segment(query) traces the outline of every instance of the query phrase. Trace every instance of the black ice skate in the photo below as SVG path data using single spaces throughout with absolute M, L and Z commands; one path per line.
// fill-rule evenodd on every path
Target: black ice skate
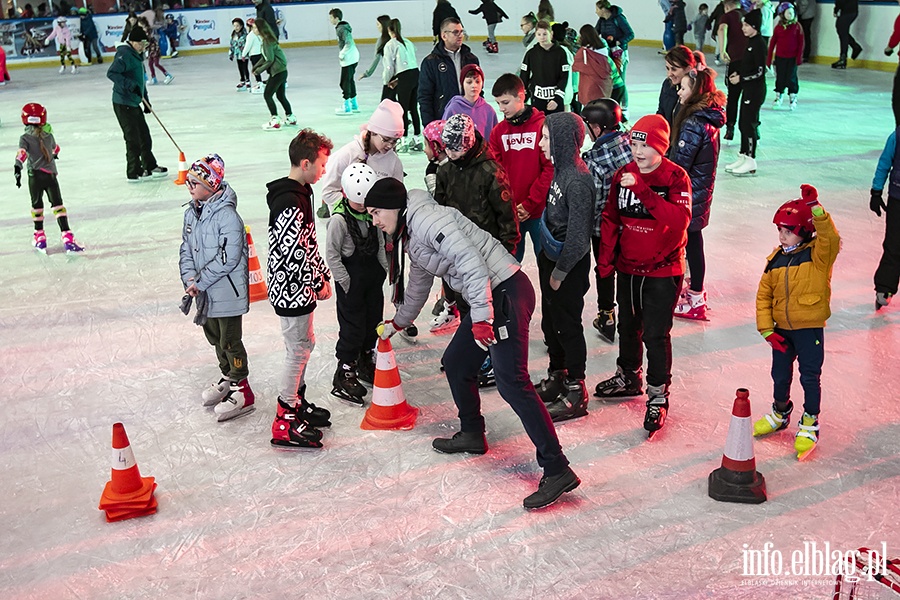
M 593 326 L 598 332 L 601 338 L 605 341 L 611 344 L 615 342 L 616 324 L 615 310 L 600 310 L 593 322 Z
M 652 438 L 655 433 L 663 427 L 666 419 L 669 406 L 668 399 L 668 392 L 665 386 L 654 386 L 648 385 L 648 391 L 649 399 L 646 405 L 646 411 L 644 421 L 644 429 L 648 431 L 648 438 Z
M 597 384 L 594 396 L 601 398 L 630 397 L 640 396 L 642 393 L 642 373 L 641 369 L 631 373 L 626 373 L 621 367 L 617 367 L 616 374 L 610 378 Z
M 333 380 L 333 387 L 331 394 L 355 406 L 365 406 L 363 398 L 367 392 L 366 388 L 359 382 L 357 372 L 355 360 L 352 362 L 339 362 Z
M 587 409 L 588 401 L 586 388 L 584 380 L 575 380 L 567 378 L 563 388 L 563 392 L 558 395 L 557 399 L 546 406 L 553 422 L 559 422 L 581 417 L 588 415 Z
M 316 428 L 323 428 L 331 426 L 330 418 L 331 414 L 327 409 L 319 407 L 314 404 L 307 401 L 305 397 L 306 387 L 305 383 L 298 388 L 298 397 L 300 401 L 297 407 L 295 407 L 295 411 L 300 418 L 306 421 L 312 426 Z
M 358 380 L 364 384 L 373 385 L 376 368 L 376 356 L 374 350 L 368 350 L 361 353 L 359 358 L 357 372 Z
M 296 450 L 319 449 L 323 447 L 321 440 L 323 436 L 321 431 L 313 427 L 303 419 L 298 417 L 296 408 L 279 398 L 276 416 L 273 422 L 271 445 L 279 448 Z
M 565 389 L 566 370 L 548 370 L 548 377 L 540 381 L 535 387 L 538 394 L 542 401 L 546 404 L 554 402 L 558 399 Z

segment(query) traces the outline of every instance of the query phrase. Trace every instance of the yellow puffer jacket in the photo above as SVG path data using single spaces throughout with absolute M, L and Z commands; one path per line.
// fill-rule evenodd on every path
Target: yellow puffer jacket
M 767 265 L 760 282 L 756 301 L 757 309 L 756 324 L 761 333 L 777 328 L 789 330 L 824 327 L 826 321 L 830 316 L 831 278 L 833 266 L 840 249 L 840 237 L 829 214 L 825 212 L 813 219 L 816 235 L 810 242 L 787 254 L 779 247 L 767 258 Z

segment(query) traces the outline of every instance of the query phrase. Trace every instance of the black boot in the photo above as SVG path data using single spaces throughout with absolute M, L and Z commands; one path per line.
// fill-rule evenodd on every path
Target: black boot
M 857 43 L 856 45 L 852 47 L 851 55 L 850 57 L 852 60 L 856 60 L 863 50 L 862 46 Z
M 559 422 L 571 419 L 582 417 L 587 415 L 588 398 L 584 380 L 574 380 L 566 378 L 564 386 L 564 391 L 559 395 L 555 401 L 547 405 L 547 409 L 553 422 Z
M 668 399 L 668 391 L 667 386 L 656 386 L 648 385 L 648 394 L 649 398 L 646 404 L 646 411 L 644 421 L 644 429 L 648 431 L 650 436 L 663 427 L 666 419 L 669 406 Z
M 565 389 L 564 385 L 566 376 L 566 370 L 548 370 L 548 377 L 536 384 L 535 388 L 542 401 L 546 404 L 556 401 Z
M 331 392 L 334 396 L 338 397 L 354 405 L 361 406 L 365 404 L 363 398 L 367 392 L 366 388 L 359 383 L 357 374 L 355 361 L 347 362 L 339 361 L 336 371 L 333 378 L 333 388 Z
M 306 387 L 305 383 L 298 388 L 298 393 L 299 403 L 296 409 L 297 414 L 315 428 L 322 428 L 331 426 L 330 418 L 331 414 L 327 409 L 319 407 L 314 404 L 307 401 L 305 397 Z
M 459 453 L 484 454 L 487 452 L 488 448 L 485 436 L 483 432 L 460 432 L 455 433 L 452 438 L 437 438 L 433 440 L 433 447 L 436 451 L 447 454 Z
M 831 68 L 836 69 L 846 69 L 847 64 L 847 60 L 846 56 L 841 56 L 839 60 L 831 64 Z
M 529 509 L 536 509 L 543 508 L 552 504 L 557 501 L 562 494 L 573 490 L 579 486 L 581 482 L 577 475 L 573 472 L 571 468 L 567 467 L 563 473 L 553 476 L 545 476 L 541 479 L 538 490 L 524 499 L 523 504 L 524 508 Z

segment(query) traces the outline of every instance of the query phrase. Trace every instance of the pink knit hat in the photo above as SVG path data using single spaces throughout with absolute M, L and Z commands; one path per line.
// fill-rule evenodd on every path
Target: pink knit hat
M 392 100 L 384 99 L 376 108 L 365 127 L 366 130 L 391 138 L 398 138 L 402 137 L 404 132 L 403 119 L 403 110 L 400 104 Z

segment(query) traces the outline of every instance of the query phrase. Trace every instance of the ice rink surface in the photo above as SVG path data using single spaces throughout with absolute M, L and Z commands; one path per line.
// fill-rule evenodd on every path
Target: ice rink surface
M 455 408 L 438 365 L 448 338 L 429 335 L 426 314 L 419 318 L 420 344 L 394 343 L 407 399 L 422 410 L 414 431 L 368 433 L 358 428 L 364 412 L 330 396 L 337 328 L 334 300 L 321 303 L 315 315 L 317 345 L 309 370 L 309 399 L 333 411 L 333 424 L 319 453 L 280 453 L 268 445 L 284 349 L 278 320 L 267 302 L 255 303 L 243 323 L 258 411 L 222 425 L 200 403 L 200 390 L 218 377 L 215 356 L 199 328 L 177 310 L 182 291 L 176 262 L 187 190 L 167 180 L 130 185 L 125 182 L 124 144 L 114 116 L 105 64 L 61 76 L 55 67 L 12 71 L 13 82 L 0 90 L 1 210 L 0 386 L 5 395 L 0 416 L 0 598 L 110 598 L 561 599 L 830 598 L 834 577 L 792 576 L 790 557 L 805 546 L 846 550 L 886 543 L 890 554 L 900 555 L 897 502 L 900 479 L 900 417 L 897 410 L 900 305 L 875 313 L 872 281 L 885 225 L 866 207 L 874 166 L 893 124 L 890 105 L 891 74 L 802 65 L 799 109 L 794 113 L 763 108 L 758 176 L 738 180 L 720 167 L 734 159 L 738 146 L 723 147 L 710 227 L 705 230 L 710 322 L 675 322 L 674 377 L 668 425 L 650 442 L 642 428 L 644 399 L 605 403 L 591 399 L 588 417 L 558 425 L 559 437 L 583 484 L 548 510 L 526 513 L 520 503 L 541 478 L 532 447 L 515 415 L 493 388 L 483 394 L 490 452 L 483 457 L 446 456 L 431 451 L 431 438 L 456 431 Z M 793 451 L 794 427 L 754 444 L 758 469 L 766 478 L 769 500 L 758 506 L 717 503 L 707 496 L 707 475 L 720 464 L 736 387 L 749 387 L 755 419 L 771 404 L 770 351 L 755 329 L 755 292 L 766 256 L 778 241 L 772 217 L 779 204 L 798 196 L 801 182 L 816 185 L 844 240 L 833 276 L 832 317 L 827 326 L 820 445 L 808 462 L 798 464 Z M 149 90 L 156 111 L 191 160 L 219 152 L 260 256 L 267 255 L 265 182 L 287 175 L 290 131 L 263 132 L 268 116 L 261 96 L 235 92 L 237 70 L 223 52 L 164 61 L 176 80 Z M 28 192 L 14 188 L 12 169 L 24 103 L 44 103 L 60 147 L 59 178 L 72 229 L 87 249 L 82 257 L 63 255 L 56 224 L 48 217 L 49 256 L 32 253 Z M 336 48 L 288 49 L 290 100 L 302 126 L 313 126 L 340 146 L 350 140 L 380 98 L 380 74 L 359 84 L 362 114 L 347 118 L 333 115 L 340 102 Z M 123 421 L 143 476 L 157 477 L 158 515 L 108 525 L 96 505 L 109 474 L 111 424 Z M 655 110 L 665 65 L 654 49 L 634 47 L 628 73 L 632 121 Z M 591 327 L 596 296 L 592 288 L 585 306 L 589 389 L 614 371 L 617 348 L 601 342 Z M 488 55 L 472 40 L 489 82 L 519 64 L 521 45 L 501 42 L 500 55 Z M 767 576 L 744 573 L 745 550 L 762 550 L 765 544 L 784 558 L 784 574 Z M 178 152 L 151 119 L 155 154 L 174 177 Z M 537 382 L 548 366 L 535 315 L 529 369 Z M 423 187 L 424 155 L 403 155 L 408 187 Z M 536 284 L 536 262 L 529 248 L 524 269 Z M 365 65 L 374 48 L 360 46 Z M 420 61 L 429 49 L 418 43 Z

